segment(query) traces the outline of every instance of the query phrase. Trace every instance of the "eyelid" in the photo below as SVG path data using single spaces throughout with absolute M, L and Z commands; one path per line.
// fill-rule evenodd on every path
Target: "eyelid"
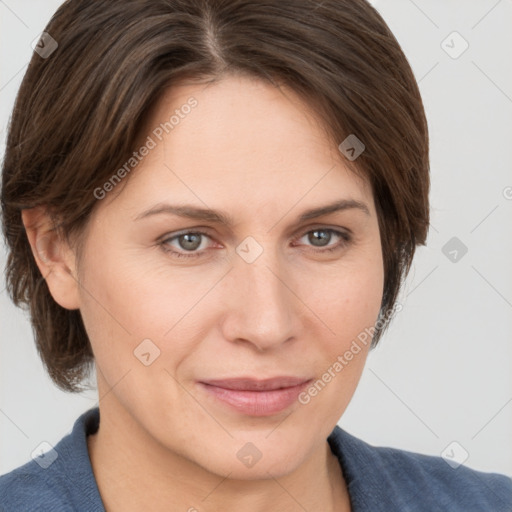
M 347 227 L 337 226 L 331 225 L 324 223 L 316 223 L 305 226 L 302 226 L 298 231 L 298 233 L 306 234 L 311 231 L 324 229 L 325 230 L 334 231 L 342 233 L 347 233 L 348 235 L 352 235 L 353 231 Z
M 323 223 L 315 223 L 305 226 L 303 226 L 287 235 L 291 238 L 296 239 L 301 237 L 308 233 L 317 229 L 322 229 L 344 233 L 345 231 L 349 236 L 353 235 L 353 231 L 347 227 L 333 226 Z M 210 238 L 214 238 L 214 235 L 210 234 L 212 228 L 208 226 L 196 226 L 198 227 L 183 228 L 185 229 L 167 233 L 160 237 L 159 241 L 163 241 L 178 237 L 178 236 L 189 233 L 199 233 Z M 235 237 L 230 235 L 230 239 Z
M 174 232 L 168 233 L 159 238 L 158 243 L 160 244 L 164 244 L 167 242 L 172 241 L 178 238 L 183 235 L 188 234 L 199 234 L 212 240 L 213 240 L 213 236 L 207 231 L 203 228 L 199 227 L 200 228 L 190 228 L 181 230 Z M 189 253 L 192 254 L 193 252 Z
M 322 225 L 317 227 L 311 227 L 302 232 L 296 238 L 295 236 L 294 242 L 302 238 L 312 232 L 317 231 L 326 231 L 340 238 L 342 241 L 336 244 L 331 244 L 324 246 L 316 247 L 311 245 L 307 246 L 315 252 L 327 252 L 330 250 L 334 250 L 348 244 L 352 242 L 353 236 L 350 230 L 343 228 L 335 227 L 331 227 Z
M 303 226 L 293 235 L 291 235 L 294 241 L 297 239 L 302 237 L 312 231 L 317 230 L 325 230 L 342 234 L 346 233 L 350 237 L 354 233 L 349 228 L 336 226 L 332 227 L 325 224 L 318 223 L 307 226 Z M 181 230 L 164 234 L 163 236 L 159 238 L 159 242 L 164 242 L 177 238 L 182 235 L 191 233 L 196 234 L 200 234 L 211 239 L 215 238 L 208 231 L 212 228 L 199 226 L 197 227 L 185 228 Z
M 339 237 L 342 240 L 336 244 L 317 247 L 313 246 L 309 246 L 312 251 L 316 253 L 327 253 L 342 249 L 351 243 L 353 239 L 352 231 L 348 228 L 336 227 L 331 227 L 324 224 L 317 224 L 304 227 L 300 230 L 298 235 L 294 236 L 293 241 L 294 245 L 299 240 L 310 233 L 317 230 L 327 231 Z M 158 244 L 164 252 L 169 253 L 178 258 L 198 258 L 204 255 L 207 249 L 199 251 L 180 251 L 175 249 L 171 249 L 167 242 L 173 241 L 183 235 L 188 234 L 199 234 L 214 241 L 213 236 L 208 232 L 208 228 L 197 227 L 195 228 L 189 228 L 166 234 L 160 238 Z

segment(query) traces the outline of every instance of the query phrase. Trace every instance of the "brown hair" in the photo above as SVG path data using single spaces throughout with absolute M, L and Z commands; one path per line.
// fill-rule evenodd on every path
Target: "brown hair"
M 52 214 L 59 232 L 68 240 L 80 238 L 97 201 L 93 191 L 102 186 L 133 152 L 147 113 L 167 88 L 186 79 L 214 81 L 231 72 L 287 85 L 316 108 L 317 115 L 336 146 L 352 133 L 366 145 L 362 154 L 350 165 L 371 184 L 379 219 L 385 276 L 381 315 L 394 307 L 401 284 L 409 271 L 416 245 L 425 245 L 429 221 L 429 147 L 427 123 L 419 90 L 407 60 L 398 43 L 379 13 L 366 0 L 139 0 L 111 0 L 102 3 L 85 0 L 68 0 L 59 8 L 44 30 L 59 44 L 50 55 L 34 52 L 18 94 L 11 119 L 3 165 L 1 197 L 3 233 L 7 243 L 8 255 L 6 273 L 7 289 L 15 305 L 28 304 L 37 348 L 50 377 L 61 389 L 77 392 L 93 361 L 93 355 L 79 310 L 65 310 L 54 301 L 35 262 L 21 218 L 21 209 L 44 205 Z M 372 346 L 379 340 L 386 326 L 375 331 Z

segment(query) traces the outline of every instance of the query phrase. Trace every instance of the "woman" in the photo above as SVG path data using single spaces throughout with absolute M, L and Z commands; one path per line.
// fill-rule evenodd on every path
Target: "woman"
M 442 459 L 368 445 L 335 426 L 354 393 L 370 348 L 376 345 L 397 306 L 396 298 L 417 246 L 425 243 L 429 220 L 428 131 L 419 90 L 403 52 L 379 14 L 366 1 L 118 0 L 97 4 L 83 0 L 69 0 L 57 11 L 41 38 L 19 92 L 8 137 L 2 182 L 3 228 L 9 251 L 7 285 L 14 303 L 29 305 L 38 350 L 51 377 L 60 388 L 76 392 L 94 364 L 100 404 L 78 418 L 72 431 L 54 449 L 0 478 L 0 503 L 4 510 L 107 510 L 270 511 L 509 510 L 512 505 L 512 482 L 504 476 L 448 466 Z

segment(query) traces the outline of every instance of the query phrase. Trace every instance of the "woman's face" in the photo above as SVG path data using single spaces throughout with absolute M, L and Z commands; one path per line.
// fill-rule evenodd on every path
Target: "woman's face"
M 349 403 L 361 374 L 370 345 L 357 336 L 376 322 L 383 293 L 383 265 L 377 217 L 370 187 L 343 166 L 344 157 L 331 145 L 307 108 L 288 88 L 285 95 L 273 86 L 246 78 L 229 77 L 213 85 L 183 85 L 173 88 L 157 105 L 141 143 L 148 149 L 138 151 L 137 163 L 118 190 L 110 191 L 99 201 L 89 224 L 80 271 L 80 309 L 96 358 L 102 418 L 117 418 L 119 435 L 125 430 L 197 464 L 213 473 L 244 479 L 283 475 L 290 472 L 319 450 Z M 345 201 L 345 207 L 313 217 L 306 212 Z M 183 208 L 181 215 L 170 208 Z

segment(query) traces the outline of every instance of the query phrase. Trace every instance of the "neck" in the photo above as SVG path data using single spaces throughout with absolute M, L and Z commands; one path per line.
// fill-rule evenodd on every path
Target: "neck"
M 350 512 L 350 502 L 346 486 L 338 459 L 333 455 L 327 442 L 323 443 L 303 464 L 290 473 L 276 479 L 269 474 L 268 479 L 248 480 L 238 480 L 212 473 L 190 460 L 184 458 L 168 449 L 156 440 L 123 409 L 112 408 L 110 403 L 101 405 L 100 426 L 98 432 L 87 439 L 91 463 L 101 496 L 107 512 L 127 512 L 149 509 L 156 512 L 172 510 L 180 510 L 192 512 L 217 511 L 229 512 L 234 511 L 254 512 L 312 510 Z

